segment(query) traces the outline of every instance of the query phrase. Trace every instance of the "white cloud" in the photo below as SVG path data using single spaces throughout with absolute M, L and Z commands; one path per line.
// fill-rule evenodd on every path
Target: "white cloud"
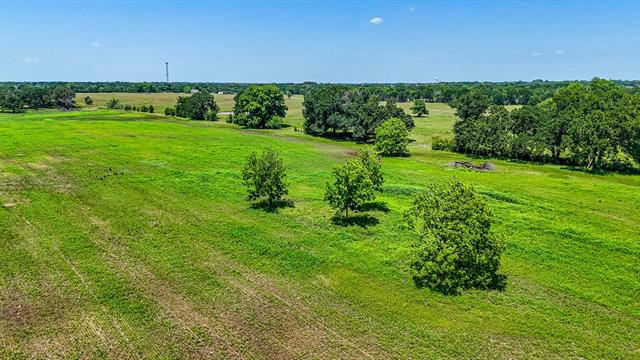
M 95 48 L 97 48 L 101 46 L 100 43 L 94 41 L 90 43 L 90 47 Z
M 564 54 L 564 50 L 560 49 L 558 49 L 554 52 L 557 56 L 558 55 Z
M 36 56 L 27 56 L 26 58 L 25 56 L 24 62 L 29 63 L 36 63 L 40 61 L 40 58 Z
M 543 55 L 541 52 L 535 52 L 530 54 L 532 55 L 530 56 L 537 57 Z
M 384 19 L 380 17 L 374 17 L 370 19 L 369 22 L 374 25 L 381 25 L 379 24 L 383 23 Z
M 413 12 L 416 10 L 415 6 L 410 5 L 409 7 L 408 5 L 408 11 Z

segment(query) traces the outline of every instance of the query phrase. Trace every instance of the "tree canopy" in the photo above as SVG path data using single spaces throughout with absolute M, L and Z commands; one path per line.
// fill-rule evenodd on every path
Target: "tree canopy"
M 282 92 L 274 85 L 254 85 L 240 92 L 235 97 L 235 101 L 232 122 L 244 126 L 252 128 L 272 128 L 280 126 L 281 120 L 286 114 L 287 107 Z

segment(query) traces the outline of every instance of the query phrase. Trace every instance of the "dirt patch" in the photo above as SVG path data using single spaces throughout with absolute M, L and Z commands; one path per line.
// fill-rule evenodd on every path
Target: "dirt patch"
M 17 293 L 10 293 L 0 298 L 0 321 L 1 321 L 12 327 L 25 325 L 33 322 L 35 315 L 33 304 L 29 300 L 27 297 Z
M 474 170 L 481 171 L 492 171 L 496 169 L 496 167 L 493 163 L 489 162 L 485 162 L 481 164 L 476 165 L 471 162 L 465 161 L 455 161 L 448 164 L 448 165 L 452 167 L 461 167 Z

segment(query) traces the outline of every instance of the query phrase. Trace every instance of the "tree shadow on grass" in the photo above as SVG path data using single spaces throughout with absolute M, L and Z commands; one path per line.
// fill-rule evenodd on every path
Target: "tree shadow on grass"
M 352 226 L 356 225 L 365 228 L 376 225 L 380 222 L 378 219 L 370 215 L 366 214 L 361 214 L 357 215 L 353 215 L 345 219 L 344 217 L 336 215 L 332 219 L 332 224 L 339 226 Z
M 278 212 L 279 209 L 284 208 L 294 208 L 294 202 L 289 199 L 283 199 L 276 201 L 270 204 L 266 199 L 251 204 L 250 208 L 257 209 L 269 212 Z
M 376 201 L 374 202 L 369 202 L 362 205 L 361 211 L 365 212 L 368 211 L 379 211 L 384 213 L 388 213 L 390 210 L 387 205 L 387 203 L 380 201 Z

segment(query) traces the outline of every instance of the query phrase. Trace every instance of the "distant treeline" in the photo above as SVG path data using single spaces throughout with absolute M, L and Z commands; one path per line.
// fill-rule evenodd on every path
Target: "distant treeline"
M 454 138 L 451 142 L 435 137 L 432 146 L 435 150 L 446 149 L 469 154 L 577 165 L 592 168 L 633 168 L 633 161 L 640 165 L 640 94 L 629 93 L 625 88 L 611 81 L 595 79 L 588 83 L 572 83 L 558 90 L 548 99 L 535 105 L 527 105 L 512 111 L 491 103 L 491 99 L 483 93 L 474 91 L 460 97 L 452 103 L 459 119 L 454 126 Z
M 385 100 L 391 99 L 400 102 L 422 99 L 431 102 L 450 102 L 472 90 L 479 92 L 489 97 L 493 104 L 501 105 L 514 104 L 536 104 L 550 97 L 559 89 L 568 85 L 570 81 L 550 81 L 537 80 L 530 82 L 452 82 L 430 83 L 360 84 L 338 84 L 347 88 L 365 88 L 371 94 Z M 237 93 L 248 88 L 252 84 L 246 83 L 232 83 L 154 82 L 5 82 L 0 84 L 0 88 L 32 86 L 38 88 L 43 88 L 64 85 L 76 92 L 101 93 L 121 92 L 130 93 L 189 92 L 193 89 L 205 92 L 216 93 Z M 288 97 L 295 94 L 303 95 L 318 84 L 314 82 L 304 82 L 302 83 L 281 83 L 273 84 Z M 640 93 L 640 80 L 613 80 L 616 84 L 626 88 L 628 92 Z
M 54 84 L 43 86 L 36 86 L 29 84 L 21 84 L 17 86 L 5 83 L 0 85 L 0 112 L 7 110 L 14 112 L 18 112 L 22 111 L 26 108 L 32 109 L 49 108 L 68 109 L 75 106 L 75 93 L 70 87 L 59 84 Z

